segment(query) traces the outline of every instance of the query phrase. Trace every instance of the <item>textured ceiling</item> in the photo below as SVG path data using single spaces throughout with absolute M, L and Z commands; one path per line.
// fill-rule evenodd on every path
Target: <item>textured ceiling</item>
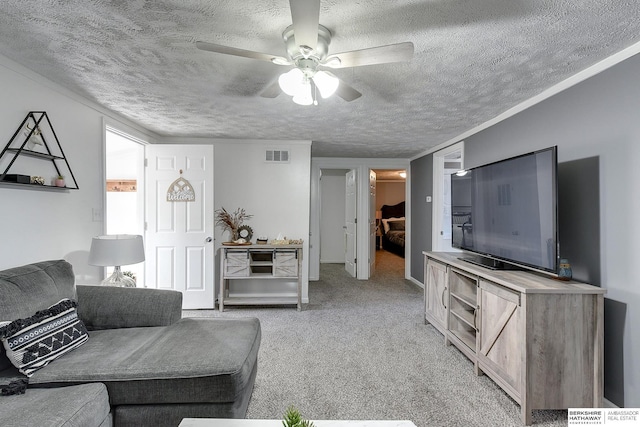
M 41 1 L 5 0 L 0 1 L 0 53 L 59 84 L 163 136 L 311 140 L 313 156 L 407 158 L 457 136 L 640 40 L 640 3 L 636 0 L 401 0 L 322 1 L 319 21 L 333 33 L 330 54 L 411 40 L 415 46 L 414 59 L 408 63 L 376 65 L 334 70 L 335 74 L 364 95 L 350 104 L 335 96 L 316 106 L 297 106 L 284 93 L 274 99 L 261 98 L 258 94 L 288 68 L 266 62 L 196 50 L 194 42 L 198 40 L 277 55 L 286 55 L 281 33 L 292 22 L 288 0 L 195 0 L 153 1 L 97 0 Z

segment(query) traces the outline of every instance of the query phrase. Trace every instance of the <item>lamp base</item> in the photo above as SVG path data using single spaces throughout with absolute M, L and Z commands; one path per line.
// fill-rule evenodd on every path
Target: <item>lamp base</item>
M 116 266 L 113 271 L 112 275 L 102 281 L 101 285 L 109 286 L 124 287 L 136 287 L 136 281 L 129 277 L 124 275 L 121 270 L 120 266 Z

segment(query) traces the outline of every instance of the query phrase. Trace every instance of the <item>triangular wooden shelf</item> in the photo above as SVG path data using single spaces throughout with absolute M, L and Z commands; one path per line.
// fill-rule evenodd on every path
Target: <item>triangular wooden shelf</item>
M 46 112 L 42 111 L 30 111 L 0 154 L 0 165 L 7 164 L 4 170 L 0 175 L 0 185 L 13 185 L 52 189 L 79 189 L 78 184 L 63 151 L 60 143 Z M 53 184 L 42 184 L 33 182 L 32 177 L 37 175 L 31 175 L 9 174 L 10 169 L 14 166 L 20 156 L 23 156 L 51 161 L 56 176 L 66 176 L 65 182 L 66 186 L 60 187 Z M 73 185 L 68 181 L 69 176 Z M 56 145 L 51 144 L 53 139 Z

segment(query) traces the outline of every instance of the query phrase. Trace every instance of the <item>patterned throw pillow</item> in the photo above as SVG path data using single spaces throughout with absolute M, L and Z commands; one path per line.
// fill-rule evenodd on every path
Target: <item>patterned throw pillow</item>
M 25 319 L 20 319 L 0 325 L 0 339 L 5 347 L 7 356 L 13 365 L 22 373 L 28 377 L 54 360 L 85 343 L 89 337 L 84 324 L 78 317 L 76 310 L 77 303 L 69 299 L 64 299 L 45 310 L 39 311 L 33 316 Z

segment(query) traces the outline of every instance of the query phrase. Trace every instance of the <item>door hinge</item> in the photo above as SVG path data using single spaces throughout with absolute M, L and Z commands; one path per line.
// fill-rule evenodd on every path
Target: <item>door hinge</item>
M 144 167 L 147 167 L 148 165 L 148 160 L 146 157 L 144 160 Z
M 144 230 L 146 231 L 148 228 L 148 224 L 145 220 L 144 225 Z
M 354 264 L 358 263 L 357 262 L 357 258 L 354 258 Z
M 354 221 L 355 224 L 357 224 L 357 218 L 355 218 Z

